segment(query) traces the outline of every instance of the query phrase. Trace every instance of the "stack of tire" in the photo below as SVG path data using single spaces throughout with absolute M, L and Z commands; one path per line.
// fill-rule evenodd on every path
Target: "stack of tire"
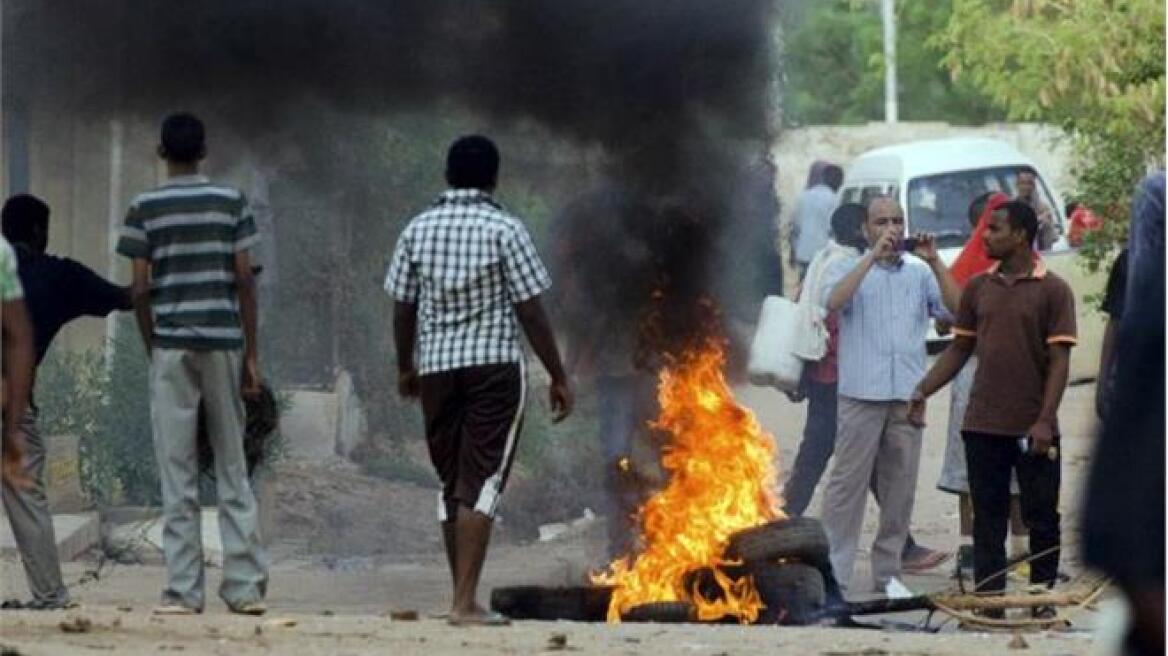
M 814 518 L 799 517 L 779 520 L 735 533 L 730 539 L 725 554 L 726 561 L 739 564 L 721 566 L 721 573 L 734 580 L 750 576 L 766 607 L 756 624 L 808 625 L 823 617 L 830 587 L 835 587 L 830 567 L 828 541 L 822 525 Z M 698 622 L 694 605 L 688 601 L 649 603 L 630 609 L 621 619 L 631 622 Z M 687 589 L 694 590 L 707 599 L 715 599 L 723 594 L 712 571 L 706 569 L 690 572 L 685 583 Z
M 828 586 L 836 587 L 831 571 L 827 536 L 819 520 L 807 517 L 796 517 L 773 522 L 737 533 L 730 540 L 726 553 L 728 559 L 741 560 L 754 579 L 754 583 L 766 608 L 757 622 L 790 625 L 806 625 L 818 621 L 822 616 L 828 597 Z
M 831 572 L 827 537 L 820 523 L 813 518 L 790 518 L 772 522 L 736 533 L 730 538 L 724 558 L 734 564 L 720 566 L 721 573 L 732 580 L 751 577 L 765 607 L 756 624 L 808 625 L 823 619 L 829 600 L 840 599 L 838 587 Z M 492 609 L 517 619 L 604 621 L 612 588 L 601 587 L 545 588 L 534 585 L 493 589 L 491 600 Z M 622 616 L 622 621 L 669 623 L 698 622 L 696 607 L 689 601 L 647 603 L 630 609 Z M 687 573 L 685 587 L 708 599 L 716 599 L 723 593 L 713 571 L 708 568 Z M 737 618 L 729 617 L 724 621 L 737 622 Z

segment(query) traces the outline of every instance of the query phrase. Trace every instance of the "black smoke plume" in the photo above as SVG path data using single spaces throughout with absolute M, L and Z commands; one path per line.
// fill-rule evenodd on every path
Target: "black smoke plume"
M 26 109 L 30 117 L 63 106 L 66 93 L 91 117 L 133 116 L 153 121 L 174 109 L 192 110 L 244 140 L 258 140 L 292 125 L 313 129 L 306 108 L 324 106 L 342 113 L 391 121 L 395 114 L 449 103 L 500 121 L 534 121 L 560 137 L 603 152 L 603 187 L 579 190 L 579 198 L 562 215 L 558 233 L 588 244 L 563 247 L 577 256 L 557 266 L 587 293 L 566 299 L 568 314 L 636 314 L 655 291 L 683 308 L 712 295 L 746 319 L 761 296 L 756 284 L 758 266 L 769 267 L 764 284 L 777 285 L 771 222 L 773 196 L 766 170 L 752 169 L 769 139 L 774 0 L 100 0 L 7 0 L 3 3 L 5 104 Z M 702 321 L 671 309 L 666 332 L 692 333 Z M 772 198 L 770 203 L 742 202 L 742 195 Z

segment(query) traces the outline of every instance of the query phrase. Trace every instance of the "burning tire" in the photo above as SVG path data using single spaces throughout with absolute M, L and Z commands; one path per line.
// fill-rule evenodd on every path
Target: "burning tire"
M 709 600 L 721 600 L 725 597 L 724 592 L 718 582 L 713 568 L 704 567 L 686 573 L 683 582 L 684 589 L 691 593 L 696 593 Z M 751 574 L 750 567 L 743 565 L 721 565 L 717 568 L 734 582 Z
M 820 522 L 814 518 L 796 517 L 776 521 L 739 532 L 731 536 L 726 552 L 727 558 L 743 560 L 748 565 L 771 563 L 781 559 L 791 559 L 817 567 L 827 566 L 829 549 L 827 536 Z
M 755 585 L 766 608 L 760 619 L 760 623 L 775 623 L 789 625 L 805 625 L 817 621 L 821 615 L 826 601 L 825 583 L 822 573 L 814 566 L 794 563 L 772 567 L 762 568 L 755 573 Z
M 491 609 L 517 620 L 563 620 L 601 622 L 606 621 L 608 608 L 613 588 L 602 586 L 586 586 L 553 588 L 538 586 L 512 586 L 492 589 L 490 601 Z
M 622 616 L 622 621 L 629 622 L 656 623 L 689 623 L 697 621 L 696 608 L 690 602 L 680 601 L 678 602 L 653 602 L 633 607 Z

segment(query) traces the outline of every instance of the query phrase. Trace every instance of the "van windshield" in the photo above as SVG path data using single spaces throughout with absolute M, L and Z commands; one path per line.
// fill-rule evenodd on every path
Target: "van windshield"
M 907 198 L 907 217 L 910 231 L 914 234 L 924 232 L 935 233 L 939 247 L 958 247 L 964 245 L 973 230 L 968 214 L 969 204 L 983 193 L 1000 191 L 1011 197 L 1016 195 L 1016 179 L 1019 166 L 1004 167 L 959 171 L 916 178 L 909 182 Z M 1039 177 L 1038 188 L 1041 199 L 1058 215 L 1045 183 Z

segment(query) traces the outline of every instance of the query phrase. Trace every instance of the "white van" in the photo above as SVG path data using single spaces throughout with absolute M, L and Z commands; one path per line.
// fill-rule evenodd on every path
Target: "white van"
M 1093 379 L 1097 373 L 1104 318 L 1085 298 L 1101 291 L 1106 279 L 1104 274 L 1088 274 L 1077 262 L 1067 237 L 1067 220 L 1062 199 L 1034 162 L 1008 143 L 986 138 L 953 138 L 912 142 L 874 149 L 863 153 L 848 166 L 840 193 L 841 202 L 865 203 L 872 195 L 891 195 L 898 199 L 906 213 L 906 235 L 928 232 L 936 235 L 942 260 L 951 264 L 973 231 L 967 215 L 970 201 L 985 192 L 1000 191 L 1011 197 L 1015 196 L 1018 171 L 1027 167 L 1036 171 L 1037 190 L 1058 226 L 1060 237 L 1048 252 L 1041 253 L 1050 269 L 1068 281 L 1075 291 L 1080 343 L 1072 358 L 1071 381 Z M 931 331 L 929 337 L 929 352 L 940 351 L 948 340 Z

